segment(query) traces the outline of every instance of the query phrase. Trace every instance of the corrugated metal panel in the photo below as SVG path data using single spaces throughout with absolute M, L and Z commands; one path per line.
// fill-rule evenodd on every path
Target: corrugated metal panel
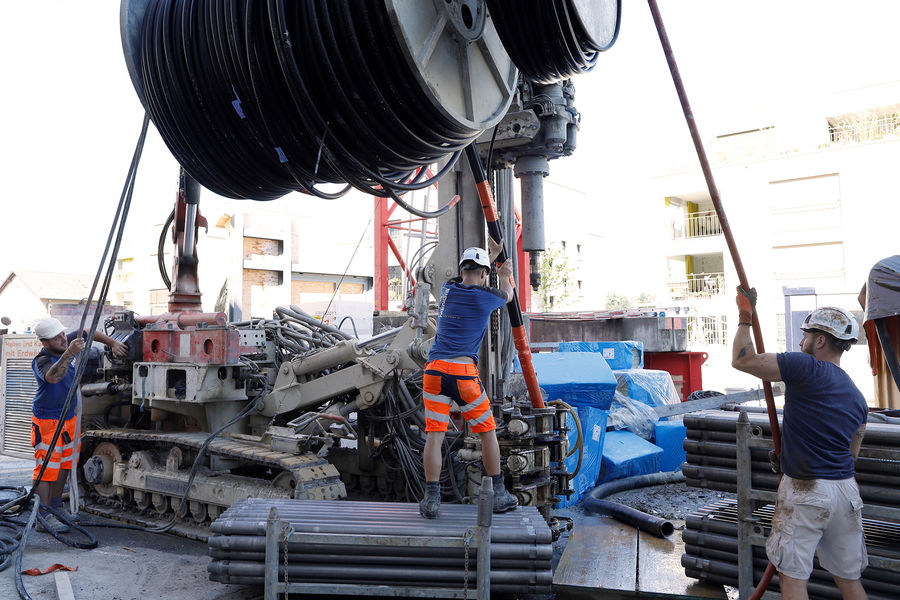
M 4 454 L 26 458 L 33 457 L 33 448 L 31 444 L 31 431 L 32 401 L 37 388 L 37 384 L 31 368 L 31 359 L 11 359 L 4 360 L 5 366 L 3 370 L 5 397 L 4 426 L 3 434 L 2 449 Z

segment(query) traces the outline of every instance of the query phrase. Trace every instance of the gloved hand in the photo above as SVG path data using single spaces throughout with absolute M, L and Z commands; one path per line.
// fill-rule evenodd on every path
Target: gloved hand
M 780 460 L 774 449 L 770 450 L 768 455 L 771 468 L 773 473 L 781 473 L 780 464 Z
M 757 298 L 757 292 L 754 287 L 749 290 L 744 290 L 741 286 L 737 286 L 737 292 L 736 301 L 739 311 L 739 323 L 752 323 L 752 315 L 755 309 Z

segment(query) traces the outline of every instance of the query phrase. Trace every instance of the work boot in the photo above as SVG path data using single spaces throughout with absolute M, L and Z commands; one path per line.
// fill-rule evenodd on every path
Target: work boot
M 440 506 L 440 486 L 439 482 L 426 482 L 426 488 L 425 497 L 419 502 L 419 511 L 422 516 L 426 518 L 433 519 L 437 517 Z
M 515 508 L 518 504 L 517 498 L 506 490 L 502 473 L 491 476 L 493 484 L 493 490 L 494 494 L 493 501 L 493 512 L 498 513 L 505 512 Z
M 70 531 L 70 527 L 62 522 L 53 514 L 48 512 L 48 513 L 42 515 L 47 527 L 39 520 L 36 525 L 36 530 L 42 532 L 50 533 L 47 528 L 48 527 L 57 533 L 66 533 Z

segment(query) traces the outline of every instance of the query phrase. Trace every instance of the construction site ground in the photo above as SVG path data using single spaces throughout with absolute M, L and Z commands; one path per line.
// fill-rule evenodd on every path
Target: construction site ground
M 43 570 L 57 563 L 78 569 L 69 575 L 75 598 L 88 599 L 133 600 L 148 598 L 163 600 L 248 600 L 262 598 L 262 588 L 252 588 L 209 581 L 206 568 L 209 560 L 205 543 L 169 535 L 162 535 L 123 529 L 94 527 L 90 531 L 99 539 L 99 547 L 89 550 L 78 549 L 63 544 L 48 534 L 32 531 L 29 536 L 22 568 Z M 621 492 L 608 498 L 674 521 L 680 527 L 685 516 L 696 509 L 729 496 L 728 493 L 688 488 L 683 484 L 669 484 L 644 489 Z M 30 486 L 33 461 L 0 455 L 0 486 Z M 41 576 L 23 576 L 28 593 L 34 598 L 53 599 L 57 598 L 54 576 L 49 574 Z M 17 598 L 13 565 L 0 573 L 0 598 Z M 586 516 L 580 506 L 557 510 L 556 514 L 573 518 L 576 524 Z M 554 567 L 565 548 L 569 535 L 565 533 L 554 545 Z M 84 515 L 84 520 L 103 521 L 101 517 Z M 530 596 L 530 600 L 549 600 L 553 597 Z

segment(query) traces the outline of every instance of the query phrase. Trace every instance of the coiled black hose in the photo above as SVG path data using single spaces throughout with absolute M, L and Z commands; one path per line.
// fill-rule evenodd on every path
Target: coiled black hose
M 538 83 L 553 83 L 593 69 L 597 61 L 598 53 L 609 49 L 617 39 L 621 14 L 621 0 L 616 1 L 616 19 L 614 32 L 609 40 L 596 40 L 581 21 L 572 0 L 487 0 L 488 8 L 501 40 L 509 55 L 524 77 Z
M 450 169 L 460 150 L 482 133 L 448 117 L 430 100 L 409 67 L 396 38 L 384 3 L 346 0 L 267 1 L 229 0 L 153 0 L 146 9 L 141 36 L 141 69 L 146 107 L 169 149 L 184 168 L 206 188 L 226 197 L 271 200 L 294 190 L 332 199 L 346 192 L 324 193 L 316 187 L 323 183 L 343 183 L 373 195 L 396 198 L 402 192 L 427 187 L 435 179 L 422 180 L 423 167 L 453 155 L 441 174 Z M 450 207 L 421 216 L 436 216 Z

